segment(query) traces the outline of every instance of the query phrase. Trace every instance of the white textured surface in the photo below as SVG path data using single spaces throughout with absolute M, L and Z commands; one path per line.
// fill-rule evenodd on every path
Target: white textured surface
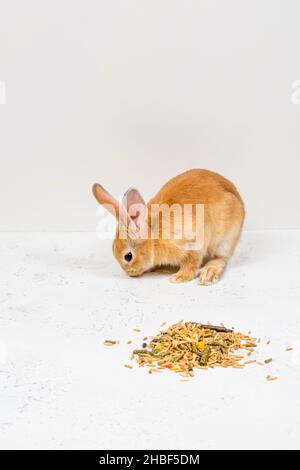
M 0 234 L 0 448 L 176 448 L 299 448 L 300 428 L 300 327 L 299 296 L 300 232 L 254 232 L 245 234 L 230 267 L 220 283 L 211 287 L 199 287 L 196 282 L 180 285 L 169 283 L 167 274 L 153 274 L 137 279 L 127 278 L 111 256 L 110 242 L 99 241 L 94 234 Z M 222 370 L 200 371 L 190 383 L 182 383 L 176 374 L 169 372 L 150 376 L 145 369 L 126 369 L 132 347 L 124 343 L 131 338 L 138 347 L 143 336 L 156 333 L 163 321 L 173 323 L 181 319 L 220 322 L 260 337 L 263 341 L 258 351 L 259 359 L 273 357 L 274 362 L 267 366 L 250 365 L 243 370 Z M 101 345 L 105 338 L 121 339 L 122 345 L 110 348 Z M 279 381 L 270 383 L 265 380 L 267 374 L 279 375 Z M 131 331 L 136 325 L 143 329 L 141 334 Z M 294 352 L 285 352 L 287 346 L 294 346 Z

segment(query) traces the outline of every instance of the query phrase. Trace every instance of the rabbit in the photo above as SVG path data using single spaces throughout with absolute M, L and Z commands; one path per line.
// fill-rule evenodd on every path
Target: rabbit
M 234 252 L 242 230 L 245 214 L 244 204 L 235 186 L 228 180 L 217 173 L 202 169 L 194 169 L 185 172 L 169 180 L 150 201 L 147 205 L 137 189 L 131 187 L 125 194 L 121 204 L 100 185 L 96 183 L 93 187 L 93 193 L 97 201 L 115 215 L 119 222 L 116 236 L 113 242 L 113 254 L 120 265 L 129 276 L 136 277 L 157 268 L 170 267 L 178 269 L 171 277 L 172 282 L 183 282 L 190 281 L 199 276 L 200 285 L 209 285 L 218 281 L 226 268 L 228 261 Z M 185 233 L 180 237 L 176 228 L 186 223 L 185 219 L 178 220 L 179 215 L 174 212 L 170 213 L 170 237 L 163 236 L 164 213 L 159 210 L 164 207 L 172 207 L 175 203 L 179 208 L 192 207 L 192 211 L 187 219 L 194 229 L 197 221 L 196 204 L 203 208 L 202 218 L 203 226 L 201 243 L 195 243 L 195 235 L 187 239 Z M 149 236 L 154 226 L 156 237 Z M 153 214 L 150 210 L 155 207 L 157 211 Z M 141 237 L 142 232 L 147 235 Z

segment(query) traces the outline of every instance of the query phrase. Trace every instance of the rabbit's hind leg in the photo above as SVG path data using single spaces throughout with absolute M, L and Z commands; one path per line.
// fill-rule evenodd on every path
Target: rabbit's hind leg
M 239 227 L 238 229 L 232 230 L 221 240 L 217 247 L 214 251 L 214 256 L 205 264 L 201 270 L 200 275 L 200 285 L 209 285 L 214 283 L 218 281 L 226 268 L 229 259 L 232 255 L 235 249 L 237 243 L 239 239 L 241 229 Z
M 202 269 L 201 269 L 199 281 L 201 285 L 209 285 L 214 283 L 218 281 L 223 273 L 226 267 L 227 263 L 227 259 L 223 258 L 214 258 L 206 263 Z

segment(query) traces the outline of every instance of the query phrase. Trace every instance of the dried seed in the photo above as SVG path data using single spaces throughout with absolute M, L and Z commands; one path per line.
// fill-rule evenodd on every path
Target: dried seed
M 272 362 L 274 360 L 271 358 L 267 359 L 263 362 L 266 364 L 268 364 Z
M 132 332 L 133 331 L 136 332 L 140 332 L 142 331 L 138 328 L 133 328 Z
M 285 351 L 290 352 L 288 351 L 293 351 L 293 348 L 291 347 L 288 348 L 287 347 Z
M 125 364 L 124 367 L 126 368 L 133 369 L 133 366 L 128 364 Z
M 269 375 L 265 378 L 269 381 L 274 381 L 278 379 L 279 378 L 275 376 L 271 376 Z
M 119 342 L 115 340 L 105 340 L 103 344 L 107 346 L 112 346 L 118 344 Z

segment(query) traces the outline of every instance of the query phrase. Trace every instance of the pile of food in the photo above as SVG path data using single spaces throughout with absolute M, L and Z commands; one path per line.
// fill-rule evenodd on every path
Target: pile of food
M 230 329 L 220 326 L 207 325 L 193 322 L 184 322 L 182 321 L 161 332 L 147 343 L 143 343 L 142 349 L 137 349 L 133 351 L 132 358 L 135 358 L 140 366 L 150 366 L 149 373 L 156 372 L 166 368 L 179 373 L 185 377 L 193 376 L 194 368 L 203 369 L 213 368 L 218 366 L 226 368 L 229 367 L 240 368 L 255 361 L 251 360 L 243 361 L 245 354 L 250 357 L 257 344 L 258 340 L 242 333 L 237 333 Z

